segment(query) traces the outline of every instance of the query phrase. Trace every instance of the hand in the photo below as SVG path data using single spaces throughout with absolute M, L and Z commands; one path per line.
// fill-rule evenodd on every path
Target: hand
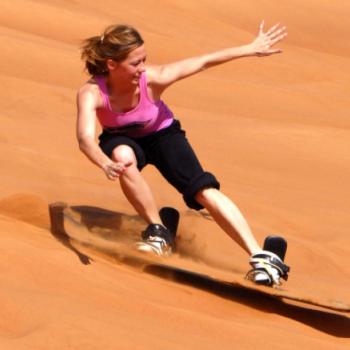
M 114 181 L 121 175 L 126 171 L 127 167 L 129 167 L 132 163 L 133 162 L 128 163 L 118 162 L 113 162 L 113 161 L 102 167 L 108 179 Z
M 251 49 L 256 56 L 267 56 L 278 53 L 280 53 L 283 51 L 280 49 L 273 49 L 272 46 L 281 41 L 287 34 L 285 26 L 281 27 L 279 23 L 271 27 L 265 34 L 263 30 L 264 28 L 264 21 L 262 21 L 259 27 L 259 31 L 257 36 L 255 40 L 250 44 Z

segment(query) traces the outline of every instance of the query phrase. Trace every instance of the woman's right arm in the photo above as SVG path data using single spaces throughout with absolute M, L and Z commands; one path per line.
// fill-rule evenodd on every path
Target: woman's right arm
M 125 170 L 127 166 L 120 162 L 115 162 L 105 155 L 95 141 L 96 119 L 96 109 L 98 105 L 98 99 L 97 95 L 87 83 L 79 91 L 77 95 L 77 110 L 78 108 L 76 133 L 80 149 L 90 160 L 104 171 L 109 180 L 114 180 L 120 176 Z

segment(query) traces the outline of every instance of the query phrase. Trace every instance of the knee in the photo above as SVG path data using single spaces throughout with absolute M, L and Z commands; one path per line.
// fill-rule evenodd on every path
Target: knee
M 134 165 L 137 163 L 135 154 L 133 150 L 130 146 L 124 145 L 120 145 L 115 148 L 112 153 L 112 160 L 116 162 L 121 162 L 125 164 L 129 164 Z

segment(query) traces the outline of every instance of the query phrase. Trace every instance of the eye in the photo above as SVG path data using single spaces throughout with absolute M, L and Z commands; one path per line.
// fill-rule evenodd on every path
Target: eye
M 146 58 L 142 58 L 144 59 L 140 59 L 136 61 L 131 63 L 132 65 L 136 67 L 137 66 L 142 62 L 145 63 L 146 62 Z

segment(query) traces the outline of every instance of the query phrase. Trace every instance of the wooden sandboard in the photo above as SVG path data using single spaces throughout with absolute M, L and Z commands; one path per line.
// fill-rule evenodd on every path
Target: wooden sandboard
M 51 230 L 56 234 L 62 234 L 68 238 L 74 246 L 80 249 L 106 256 L 119 263 L 124 263 L 130 266 L 139 268 L 146 272 L 155 268 L 160 269 L 164 272 L 172 272 L 184 274 L 190 278 L 204 278 L 223 285 L 236 287 L 281 300 L 285 299 L 345 313 L 350 312 L 350 304 L 339 300 L 332 300 L 315 296 L 306 295 L 299 291 L 288 289 L 288 285 L 275 287 L 260 286 L 246 279 L 240 273 L 215 268 L 203 263 L 182 257 L 176 253 L 169 257 L 165 258 L 139 252 L 134 248 L 134 243 L 139 239 L 141 231 L 146 224 L 138 217 L 121 214 L 97 208 L 83 206 L 72 207 L 64 206 L 60 203 L 61 209 L 57 210 L 57 203 L 50 206 Z

